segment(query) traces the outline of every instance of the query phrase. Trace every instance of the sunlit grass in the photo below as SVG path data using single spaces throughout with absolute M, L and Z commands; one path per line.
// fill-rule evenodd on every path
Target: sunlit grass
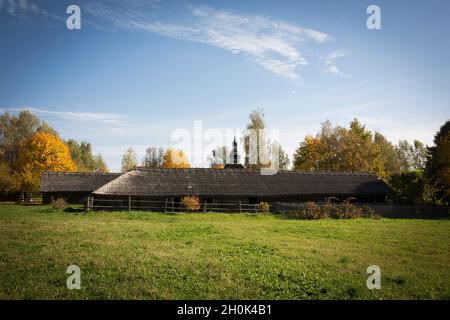
M 289 220 L 270 215 L 222 214 L 167 214 L 132 212 L 114 213 L 98 212 L 85 214 L 52 209 L 46 206 L 32 206 L 0 205 L 0 298 L 7 299 L 110 299 L 370 299 L 450 299 L 450 220 L 421 220 L 371 219 L 307 221 Z M 369 290 L 366 286 L 366 268 L 373 264 L 379 265 L 382 273 L 382 290 Z M 74 263 L 81 267 L 81 290 L 67 290 L 66 285 L 66 267 Z

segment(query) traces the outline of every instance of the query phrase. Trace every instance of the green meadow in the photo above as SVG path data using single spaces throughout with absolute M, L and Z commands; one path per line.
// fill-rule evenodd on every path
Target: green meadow
M 326 219 L 313 221 L 291 220 L 272 215 L 208 213 L 184 214 L 173 214 L 130 212 L 92 212 L 85 214 L 76 210 L 58 210 L 45 206 L 23 206 L 2 204 L 0 208 L 0 299 L 450 299 L 450 220 L 359 219 L 343 220 Z M 66 268 L 73 263 L 81 268 L 81 290 L 68 290 Z M 378 265 L 381 269 L 381 289 L 369 290 L 366 285 L 368 265 Z

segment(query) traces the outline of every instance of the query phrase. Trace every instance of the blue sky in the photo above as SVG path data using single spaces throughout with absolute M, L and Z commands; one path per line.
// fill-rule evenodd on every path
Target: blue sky
M 134 147 L 141 158 L 147 146 L 178 146 L 174 139 L 181 129 L 193 131 L 195 121 L 201 121 L 206 137 L 214 129 L 229 133 L 244 128 L 251 109 L 263 108 L 270 128 L 279 130 L 279 140 L 290 156 L 307 133 L 315 134 L 327 118 L 334 124 L 345 125 L 356 116 L 371 129 L 379 131 L 396 143 L 399 139 L 420 140 L 431 145 L 434 134 L 450 115 L 450 40 L 449 1 L 194 1 L 64 1 L 0 0 L 0 111 L 30 109 L 60 132 L 62 137 L 90 141 L 95 151 L 103 155 L 111 170 L 120 170 L 121 156 L 129 146 Z M 382 30 L 369 30 L 366 26 L 366 9 L 371 3 L 381 7 Z M 72 3 L 81 7 L 81 30 L 67 30 L 66 25 L 66 9 Z M 206 155 L 210 149 L 206 143 L 202 150 L 185 148 L 195 166 L 207 166 Z

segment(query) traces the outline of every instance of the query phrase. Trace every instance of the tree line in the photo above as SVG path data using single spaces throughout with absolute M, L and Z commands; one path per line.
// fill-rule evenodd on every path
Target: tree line
M 401 140 L 395 145 L 379 132 L 372 132 L 357 119 L 352 120 L 347 127 L 333 126 L 330 121 L 325 121 L 316 135 L 308 135 L 301 141 L 292 158 L 292 166 L 288 156 L 278 141 L 269 141 L 265 134 L 266 126 L 263 109 L 250 112 L 249 121 L 243 132 L 242 141 L 244 148 L 244 166 L 249 169 L 256 169 L 268 167 L 275 161 L 280 170 L 347 172 L 358 172 L 375 173 L 395 190 L 393 197 L 396 202 L 445 204 L 449 202 L 450 188 L 450 121 L 446 122 L 436 134 L 433 146 L 430 147 L 415 139 L 411 144 L 406 140 Z M 145 168 L 178 168 L 189 167 L 189 163 L 182 150 L 149 147 L 140 165 Z M 212 168 L 222 169 L 233 160 L 231 146 L 217 146 L 212 150 L 208 160 Z M 136 154 L 131 147 L 125 154 L 122 160 L 122 171 L 133 169 L 138 165 Z M 253 134 L 254 141 L 250 143 Z
M 418 203 L 448 204 L 450 192 L 450 120 L 445 123 L 436 134 L 433 146 L 429 147 L 416 140 L 411 144 L 405 140 L 400 140 L 396 146 L 380 133 L 369 130 L 355 118 L 347 127 L 334 126 L 328 121 L 323 123 L 321 129 L 315 136 L 309 135 L 301 142 L 294 155 L 293 169 L 307 171 L 334 171 L 367 172 L 375 173 L 392 187 L 395 193 L 394 198 L 395 202 Z
M 140 165 L 139 166 L 137 156 L 135 150 L 131 147 L 129 147 L 122 157 L 122 162 L 121 171 L 124 172 L 135 169 L 135 168 L 139 167 L 147 169 L 162 168 L 172 169 L 173 168 L 190 168 L 190 164 L 188 160 L 183 151 L 173 148 L 169 148 L 166 150 L 161 147 L 150 147 L 146 149 L 145 155 Z
M 101 155 L 93 155 L 91 144 L 83 141 L 79 143 L 72 139 L 65 141 L 59 136 L 58 132 L 31 112 L 25 110 L 15 115 L 5 112 L 0 115 L 0 197 L 4 200 L 16 200 L 24 194 L 28 194 L 39 191 L 41 173 L 45 171 L 53 171 L 57 172 L 66 171 L 93 171 L 97 170 L 106 172 L 108 169 Z
M 350 122 L 348 127 L 334 126 L 328 121 L 323 123 L 319 132 L 314 135 L 307 135 L 300 143 L 292 158 L 292 166 L 288 156 L 278 141 L 270 141 L 265 134 L 266 125 L 263 110 L 255 110 L 249 114 L 249 121 L 243 132 L 241 142 L 244 147 L 244 166 L 249 169 L 256 169 L 269 166 L 275 161 L 280 170 L 374 172 L 395 190 L 394 201 L 410 203 L 435 203 L 448 204 L 450 193 L 450 120 L 446 121 L 436 134 L 433 146 L 427 146 L 416 140 L 411 143 L 403 139 L 396 144 L 391 143 L 382 133 L 369 131 L 357 118 Z M 0 115 L 0 196 L 2 200 L 17 199 L 24 193 L 38 192 L 41 173 L 45 171 L 98 171 L 107 172 L 108 169 L 101 155 L 93 155 L 91 144 L 84 141 L 78 142 L 72 139 L 64 141 L 59 135 L 57 131 L 29 111 L 22 111 L 16 115 L 5 112 Z M 139 166 L 146 168 L 189 168 L 190 164 L 184 152 L 173 148 L 149 147 Z M 216 146 L 208 159 L 211 167 L 221 169 L 233 160 L 230 146 Z M 130 147 L 122 157 L 122 172 L 138 167 L 136 152 Z M 255 140 L 250 143 L 251 137 Z
M 290 161 L 288 156 L 278 141 L 270 141 L 266 136 L 264 130 L 266 127 L 264 119 L 264 113 L 261 109 L 250 112 L 249 119 L 249 123 L 244 131 L 242 141 L 244 145 L 245 159 L 244 166 L 249 169 L 254 169 L 266 167 L 270 167 L 272 162 L 276 162 L 280 170 L 288 170 Z M 149 147 L 146 151 L 144 156 L 139 166 L 136 153 L 134 149 L 130 147 L 125 153 L 122 158 L 122 173 L 137 167 L 150 169 L 153 168 L 189 168 L 190 164 L 183 151 L 173 148 L 165 149 L 161 147 Z M 211 168 L 218 169 L 222 169 L 233 161 L 233 154 L 230 146 L 223 145 L 214 147 L 208 159 Z M 251 150 L 250 137 L 253 133 L 255 137 L 254 149 L 257 151 Z

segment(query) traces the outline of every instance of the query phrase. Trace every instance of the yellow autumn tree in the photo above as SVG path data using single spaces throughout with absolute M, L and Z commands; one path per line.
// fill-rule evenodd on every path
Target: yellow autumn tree
M 308 171 L 316 170 L 320 168 L 320 163 L 323 159 L 325 154 L 324 150 L 324 146 L 321 140 L 310 135 L 307 135 L 304 140 L 296 151 L 294 155 L 294 166 L 295 170 L 299 170 Z
M 21 147 L 16 165 L 16 170 L 19 174 L 21 178 L 21 182 L 23 191 L 32 192 L 37 191 L 39 188 L 40 176 L 43 171 L 51 171 L 55 172 L 70 171 L 76 171 L 77 169 L 76 165 L 72 159 L 69 148 L 58 136 L 50 133 L 42 132 L 38 132 L 31 137 L 28 141 L 24 143 Z
M 188 160 L 184 154 L 183 151 L 175 149 L 169 148 L 164 154 L 162 167 L 165 168 L 190 168 L 190 165 Z

